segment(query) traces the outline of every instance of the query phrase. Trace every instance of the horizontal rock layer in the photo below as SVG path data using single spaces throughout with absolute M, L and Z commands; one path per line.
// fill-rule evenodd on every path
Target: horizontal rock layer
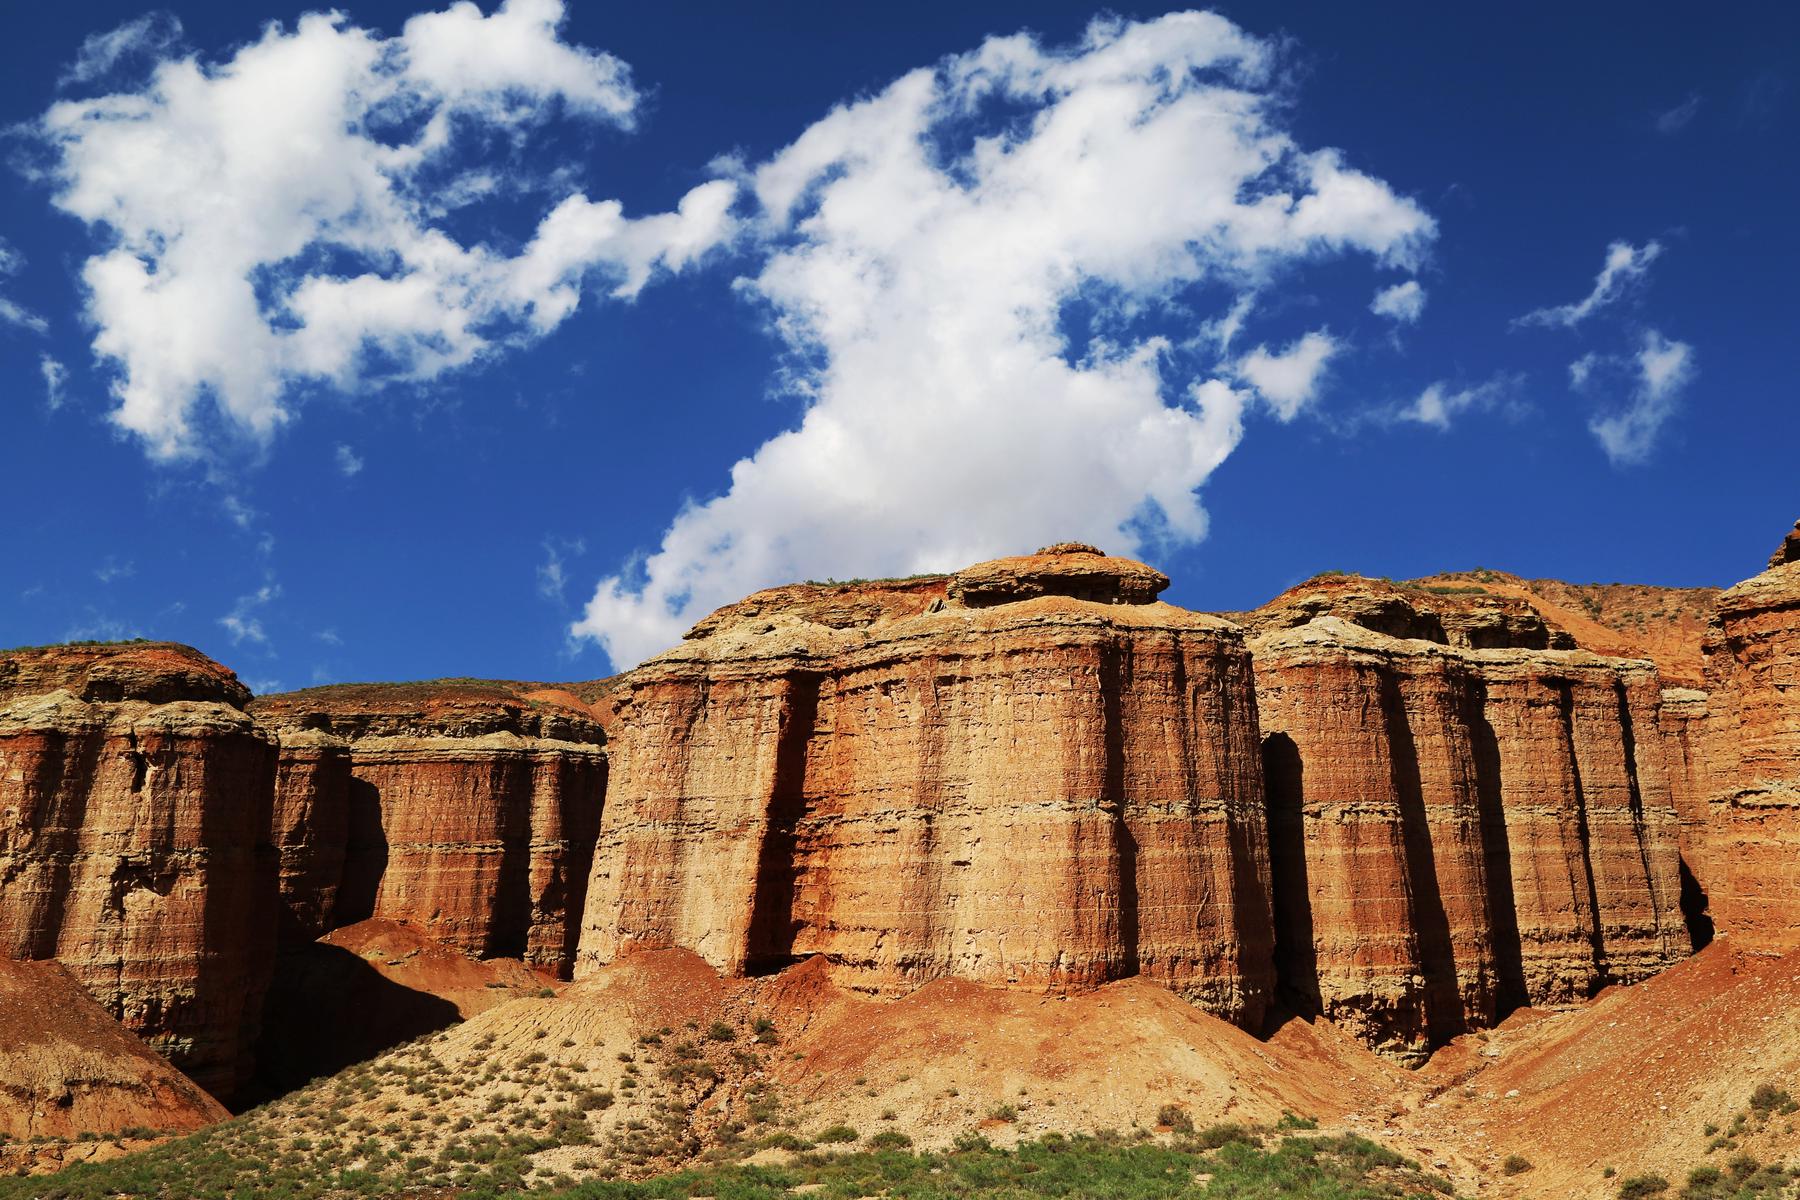
M 1292 1004 L 1351 1027 L 1372 1043 L 1413 1057 L 1466 1029 L 1490 1025 L 1521 1004 L 1554 1004 L 1585 998 L 1609 983 L 1639 980 L 1691 949 L 1680 913 L 1677 824 L 1661 755 L 1657 676 L 1650 664 L 1565 651 L 1462 648 L 1383 635 L 1328 615 L 1296 628 L 1266 633 L 1251 641 L 1265 751 L 1281 974 Z
M 282 901 L 295 937 L 307 941 L 325 930 L 373 918 L 411 922 L 431 936 L 479 957 L 512 957 L 565 975 L 570 969 L 606 782 L 605 735 L 592 713 L 571 696 L 504 685 L 448 683 L 394 687 L 336 687 L 262 698 L 251 706 L 258 719 L 279 729 L 282 742 L 276 837 L 283 864 Z
M 28 652 L 29 670 L 4 673 L 54 687 L 47 694 L 15 698 L 0 707 L 0 957 L 56 960 L 67 966 L 107 1010 L 215 1094 L 229 1094 L 242 1081 L 270 970 L 275 896 L 269 832 L 276 754 L 274 741 L 228 700 L 240 691 L 222 668 L 196 671 L 185 647 L 117 650 L 110 660 L 83 646 L 60 675 L 44 653 Z
M 1800 945 L 1800 770 L 1800 562 L 1786 560 L 1786 542 L 1769 569 L 1721 594 L 1706 645 L 1709 692 L 1707 721 L 1709 804 L 1702 878 L 1718 929 L 1744 948 L 1782 952 Z
M 826 956 L 841 983 L 891 993 L 945 975 L 1038 988 L 1069 988 L 1142 973 L 1243 1024 L 1260 1023 L 1274 979 L 1252 672 L 1240 635 L 1225 623 L 1163 605 L 1130 603 L 1126 586 L 1108 584 L 1102 556 L 1056 547 L 1044 572 L 1019 559 L 1008 562 L 1005 578 L 1069 577 L 1068 557 L 1093 558 L 1081 586 L 1104 602 L 1053 595 L 970 609 L 956 601 L 846 629 L 811 622 L 812 603 L 701 627 L 702 636 L 638 668 L 615 694 L 613 773 L 588 899 L 577 977 L 635 948 L 683 945 L 728 972 L 769 970 L 811 953 Z

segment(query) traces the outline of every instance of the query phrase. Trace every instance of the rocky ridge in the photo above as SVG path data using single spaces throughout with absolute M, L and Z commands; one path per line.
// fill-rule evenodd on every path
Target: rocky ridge
M 943 978 L 1060 994 L 1140 977 L 1254 1033 L 1282 1012 L 1322 1013 L 1404 1061 L 1525 1005 L 1561 1005 L 1654 973 L 1719 931 L 1744 950 L 1791 946 L 1800 890 L 1794 863 L 1800 564 L 1788 562 L 1717 596 L 1702 692 L 1659 668 L 1686 655 L 1661 633 L 1641 656 L 1595 653 L 1587 627 L 1545 597 L 1545 581 L 1404 584 L 1326 575 L 1229 621 L 1161 604 L 1162 573 L 1075 543 L 938 577 L 771 588 L 714 612 L 673 649 L 618 680 L 565 685 L 463 680 L 328 688 L 252 700 L 229 671 L 189 648 L 153 643 L 0 652 L 0 956 L 62 961 L 107 1008 L 224 1096 L 246 1079 L 279 942 L 287 1012 L 306 1012 L 305 981 L 338 977 L 303 966 L 317 939 L 371 919 L 473 960 L 584 978 L 639 949 L 685 948 L 728 976 L 760 976 L 811 957 L 836 987 L 891 997 Z M 1633 650 L 1623 618 L 1603 648 Z M 1656 611 L 1688 613 L 1685 591 Z

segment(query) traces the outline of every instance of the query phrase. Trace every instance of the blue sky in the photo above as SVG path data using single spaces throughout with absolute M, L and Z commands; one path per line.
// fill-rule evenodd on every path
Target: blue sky
M 1577 580 L 1728 584 L 1753 572 L 1800 509 L 1792 464 L 1799 366 L 1800 10 L 1772 3 L 1704 13 L 1684 5 L 1525 5 L 1506 17 L 1451 5 L 1226 4 L 1206 15 L 1065 5 L 606 5 L 513 0 L 505 7 L 351 4 L 334 21 L 280 5 L 33 5 L 10 16 L 0 88 L 7 184 L 0 191 L 0 436 L 11 517 L 0 534 L 0 644 L 142 635 L 196 643 L 263 691 L 345 680 L 465 675 L 589 679 L 654 651 L 715 604 L 789 578 L 909 573 L 1077 536 L 1148 558 L 1176 579 L 1168 599 L 1197 608 L 1242 609 L 1323 568 L 1400 577 L 1480 565 Z

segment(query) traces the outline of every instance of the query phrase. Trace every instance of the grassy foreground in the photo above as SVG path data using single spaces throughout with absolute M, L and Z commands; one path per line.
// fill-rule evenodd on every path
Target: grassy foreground
M 1029 1197 L 1230 1200 L 1295 1197 L 1305 1200 L 1405 1200 L 1453 1195 L 1450 1182 L 1422 1173 L 1416 1164 L 1362 1137 L 1277 1133 L 1230 1126 L 1160 1142 L 1105 1135 L 1064 1138 L 1054 1134 L 1012 1150 L 997 1150 L 972 1135 L 945 1153 L 913 1153 L 902 1149 L 801 1153 L 784 1166 L 715 1165 L 641 1181 L 591 1181 L 572 1186 L 504 1187 L 498 1179 L 482 1178 L 448 1191 L 421 1192 L 402 1177 L 341 1169 L 316 1173 L 187 1149 L 193 1137 L 110 1163 L 72 1167 L 53 1177 L 0 1180 L 0 1200 L 84 1200 L 127 1196 L 171 1200 L 381 1196 L 554 1197 L 558 1200 L 777 1200 L 806 1184 L 809 1196 L 832 1200 L 878 1195 L 911 1200 L 1023 1200 Z

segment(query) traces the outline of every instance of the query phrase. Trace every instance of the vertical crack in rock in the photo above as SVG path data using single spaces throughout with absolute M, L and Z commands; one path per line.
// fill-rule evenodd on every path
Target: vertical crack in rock
M 1575 887 L 1584 891 L 1585 907 L 1576 909 L 1575 930 L 1585 936 L 1590 948 L 1592 969 L 1583 990 L 1589 996 L 1598 992 L 1609 980 L 1606 946 L 1601 924 L 1599 894 L 1594 868 L 1592 835 L 1576 740 L 1573 687 L 1567 679 L 1551 679 L 1550 684 L 1555 696 L 1558 724 L 1559 747 L 1565 754 L 1570 787 L 1564 812 L 1572 827 L 1572 842 L 1578 847 L 1580 868 Z
M 812 673 L 794 672 L 785 681 L 777 723 L 774 771 L 755 875 L 744 965 L 750 974 L 771 973 L 796 961 L 793 951 L 796 939 L 795 897 L 798 884 L 797 842 L 799 824 L 807 809 L 806 767 L 808 750 L 818 715 L 821 676 Z

